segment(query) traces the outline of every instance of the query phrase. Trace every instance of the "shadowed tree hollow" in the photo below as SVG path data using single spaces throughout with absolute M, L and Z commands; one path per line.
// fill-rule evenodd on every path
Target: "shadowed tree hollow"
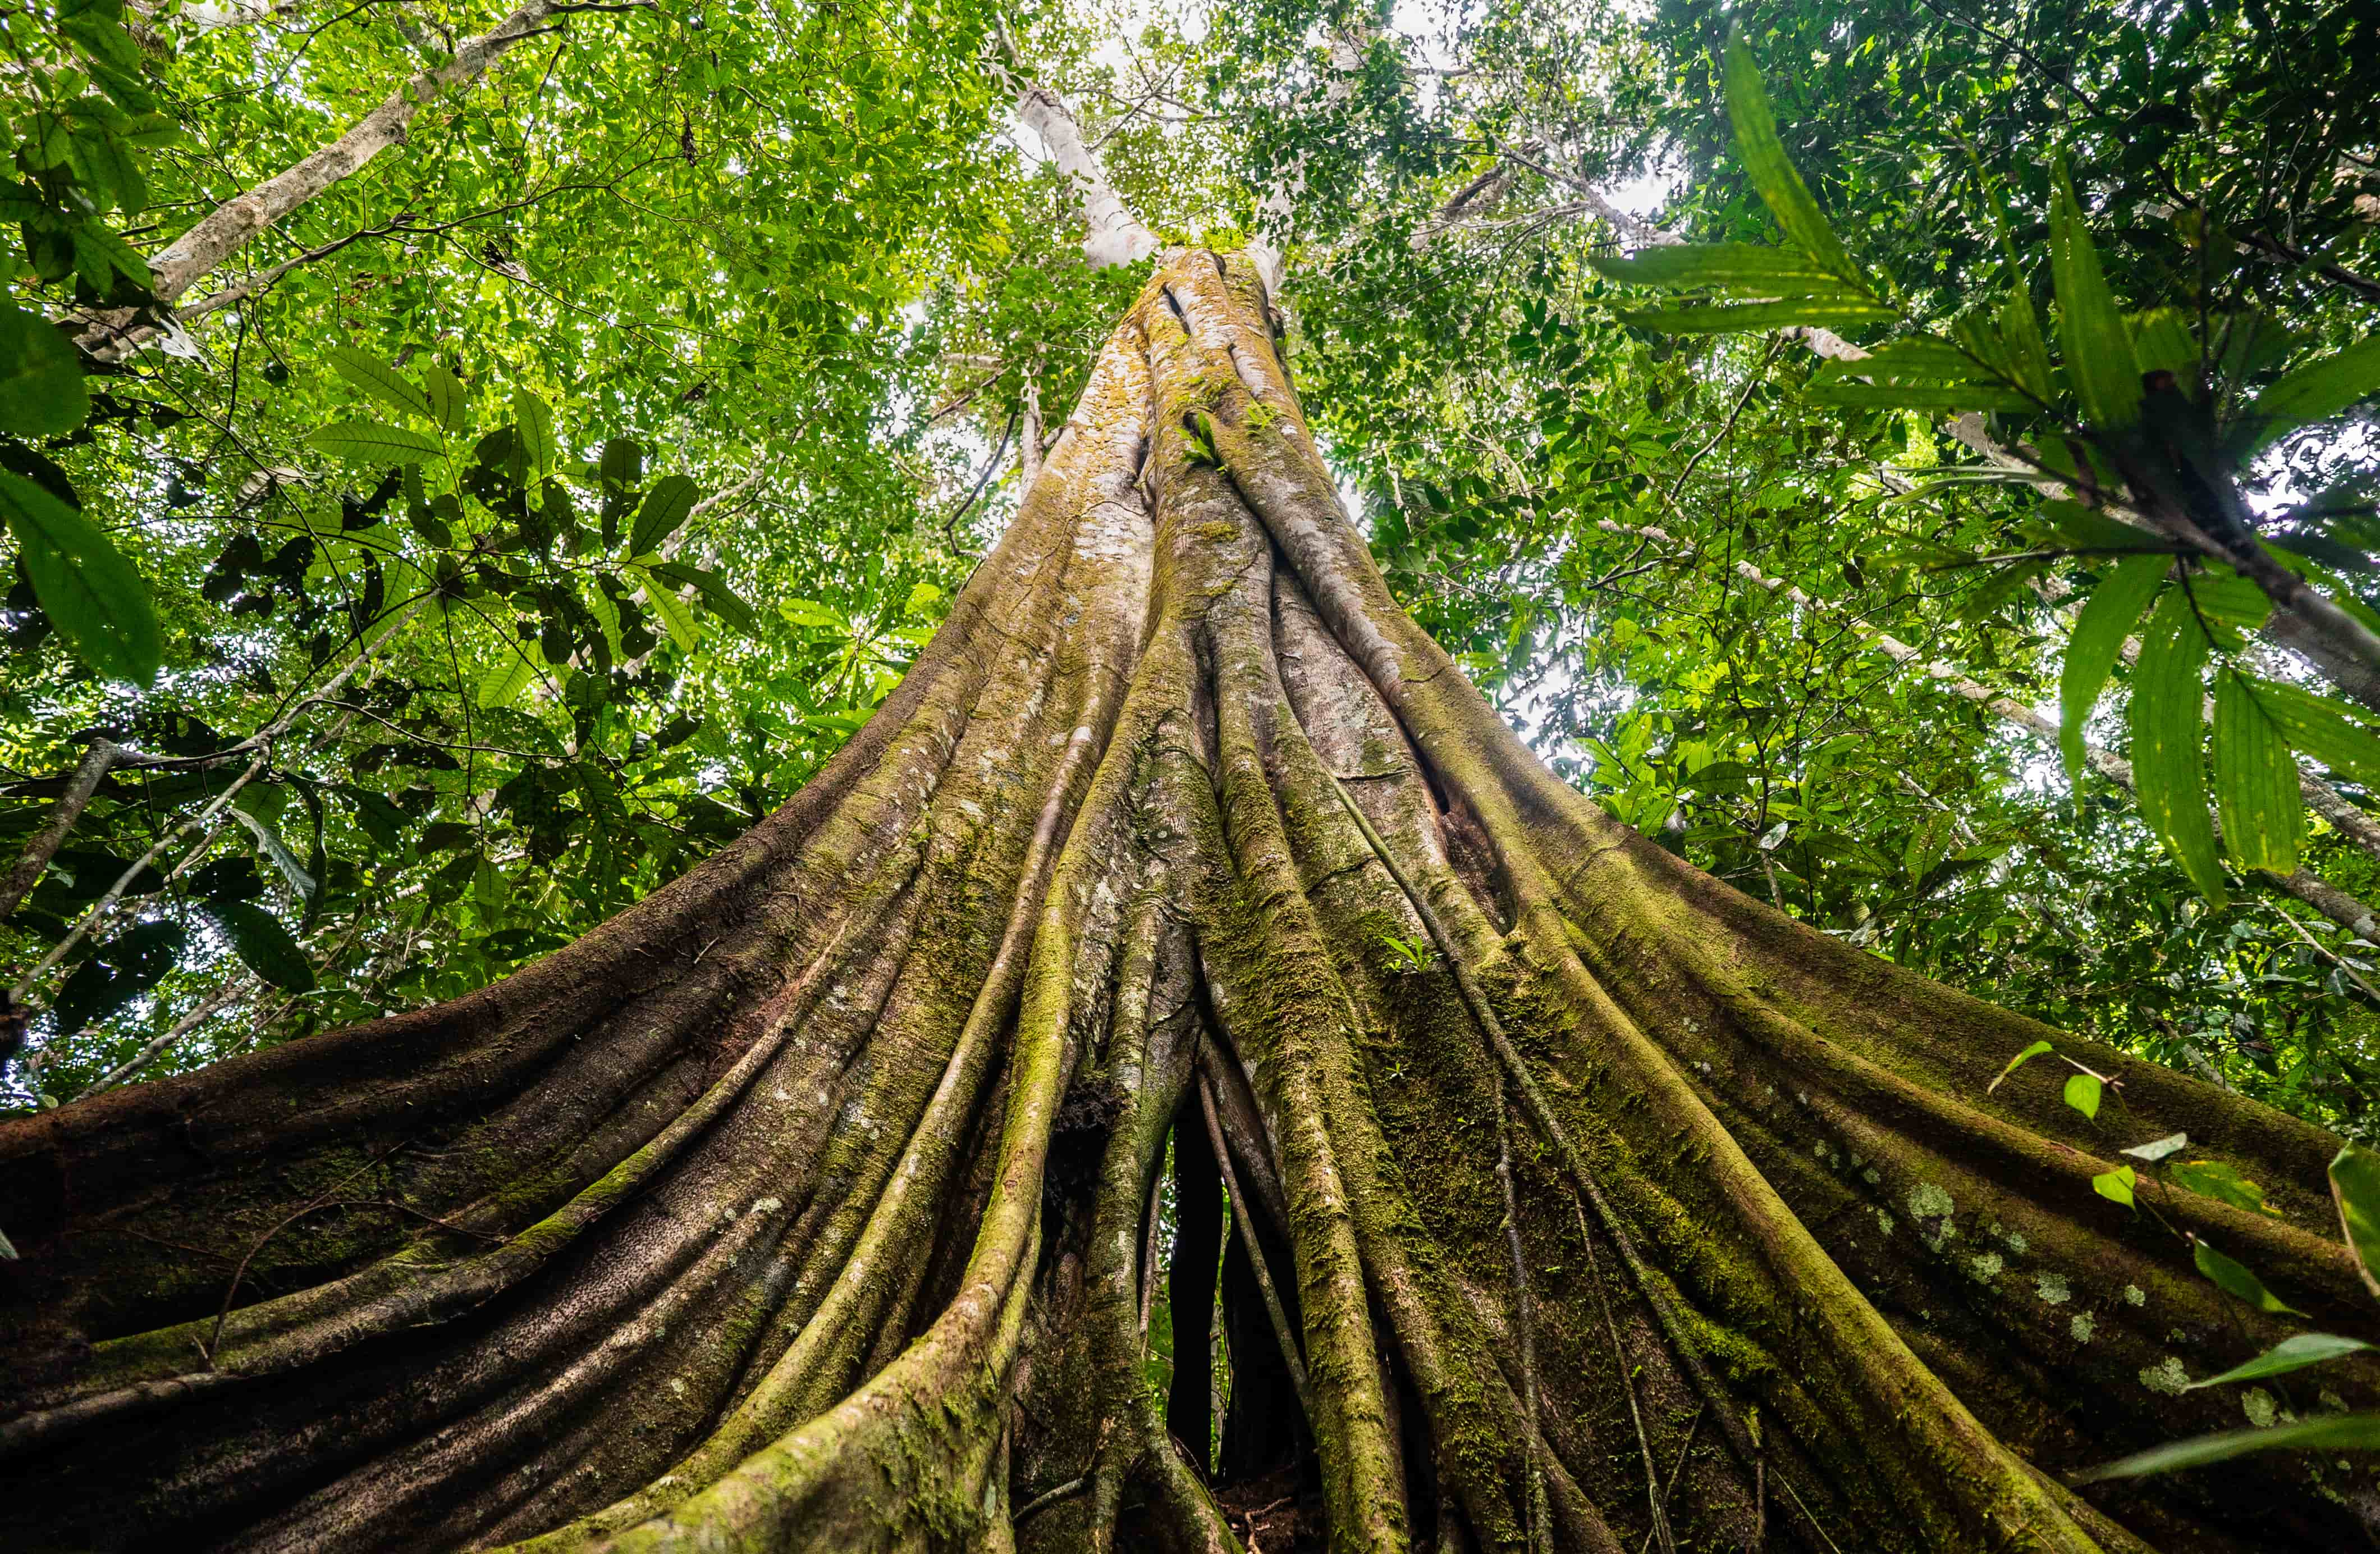
M 23 1256 L 6 1268 L 0 1477 L 18 1548 L 1236 1549 L 1253 1524 L 1222 1488 L 1265 1479 L 1308 1510 L 1255 1540 L 1345 1549 L 2333 1549 L 2362 1544 L 2376 1495 L 2369 1468 L 2302 1452 L 2076 1491 L 2062 1476 L 2123 1451 L 2240 1422 L 2237 1394 L 2180 1388 L 2291 1332 L 2198 1277 L 2181 1236 L 2091 1191 L 2121 1145 L 2179 1130 L 2268 1185 L 2278 1218 L 2183 1194 L 2156 1209 L 2260 1269 L 2277 1295 L 2337 1330 L 2375 1336 L 2350 1256 L 2325 1231 L 2330 1135 L 2159 1067 L 2061 1035 L 2060 1047 L 2121 1084 L 2097 1128 L 2066 1105 L 2046 1062 L 1986 1085 L 2045 1029 L 1795 924 L 1650 845 L 1545 771 L 1387 592 L 1305 426 L 1254 263 L 1175 250 L 1117 329 L 1019 516 L 898 691 L 807 790 L 732 847 L 575 945 L 455 1003 L 314 1038 L 0 1127 L 0 1223 Z M 2324 1370 L 2326 1406 L 2372 1404 L 2375 1366 Z M 1175 1342 L 1169 1392 L 1146 1359 L 1160 1286 Z

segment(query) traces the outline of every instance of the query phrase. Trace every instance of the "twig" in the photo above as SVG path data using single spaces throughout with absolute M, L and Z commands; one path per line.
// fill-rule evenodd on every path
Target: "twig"
M 142 1070 L 188 1033 L 227 1005 L 254 989 L 254 978 L 246 976 L 236 977 L 197 1006 L 165 1032 L 150 1041 L 132 1056 L 76 1094 L 70 1100 L 79 1101 L 104 1091 Z
M 125 755 L 123 747 L 103 736 L 95 736 L 85 757 L 73 774 L 65 792 L 59 795 L 40 831 L 35 834 L 0 888 L 0 919 L 10 915 L 37 882 L 111 768 Z

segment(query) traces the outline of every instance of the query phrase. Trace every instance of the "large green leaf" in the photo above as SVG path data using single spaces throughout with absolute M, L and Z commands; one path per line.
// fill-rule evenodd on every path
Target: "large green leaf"
M 2357 1260 L 2365 1283 L 2374 1296 L 2380 1298 L 2380 1153 L 2351 1143 L 2344 1146 L 2327 1170 L 2345 1239 Z
M 2276 1450 L 2380 1450 L 2380 1414 L 2330 1415 L 2272 1427 L 2225 1432 L 2198 1437 L 2147 1450 L 2069 1476 L 2070 1483 L 2085 1484 L 2110 1479 L 2150 1475 L 2216 1463 L 2256 1452 Z
M 149 586 L 99 528 L 45 489 L 14 474 L 0 472 L 0 512 L 17 540 L 22 563 L 43 611 L 80 658 L 104 677 L 146 686 L 154 679 L 162 662 L 163 640 Z
M 2380 784 L 2380 735 L 2353 717 L 2338 703 L 2297 686 L 2244 675 L 2261 708 L 2278 725 L 2291 746 L 2342 776 L 2364 784 Z
M 478 704 L 483 710 L 511 705 L 534 677 L 538 665 L 527 643 L 510 642 L 505 644 L 499 658 L 480 677 L 476 695 Z
M 532 471 L 542 473 L 554 468 L 557 452 L 552 427 L 552 412 L 541 398 L 525 390 L 516 389 L 513 397 L 513 407 L 522 445 Z
M 2139 370 L 2128 327 L 2107 283 L 2062 158 L 2055 164 L 2050 216 L 2052 273 L 2059 313 L 2059 337 L 2070 379 L 2074 383 L 2086 420 L 2104 432 L 2129 430 L 2139 419 L 2143 392 Z
M 393 408 L 426 419 L 439 419 L 425 391 L 393 366 L 352 347 L 334 345 L 325 352 L 334 370 L 351 384 Z
M 2193 1261 L 2200 1271 L 2228 1294 L 2259 1310 L 2273 1315 L 2305 1315 L 2275 1296 L 2252 1270 L 2200 1239 L 2192 1239 Z
M 2216 1376 L 2186 1384 L 2183 1390 L 2188 1390 L 2285 1374 L 2349 1354 L 2374 1350 L 2374 1344 L 2332 1333 L 2301 1333 L 2286 1340 L 2257 1357 Z
M 644 555 L 654 552 L 661 543 L 686 521 L 699 492 L 695 482 L 684 475 L 671 474 L 656 481 L 638 509 L 632 528 L 628 552 L 631 556 Z
M 1846 297 L 1868 301 L 1865 292 L 1847 285 L 1840 276 L 1798 249 L 1761 245 L 1730 243 L 1711 245 L 1667 244 L 1645 248 L 1627 258 L 1590 258 L 1589 262 L 1605 276 L 1627 283 L 1679 289 L 1700 288 L 1740 292 L 1763 297 Z
M 717 573 L 681 563 L 661 561 L 649 570 L 676 586 L 692 586 L 699 591 L 712 609 L 735 629 L 747 636 L 758 637 L 760 624 L 753 611 Z
M 1936 411 L 2023 411 L 2036 407 L 2034 401 L 2005 380 L 1998 370 L 1958 344 L 1919 335 L 1888 342 L 1863 358 L 1827 360 L 1814 374 L 1806 395 L 1813 403 Z
M 469 392 L 462 381 L 442 364 L 433 360 L 422 367 L 421 378 L 426 396 L 437 423 L 450 432 L 462 431 L 468 426 L 469 419 Z
M 310 991 L 315 985 L 314 972 L 301 948 L 274 915 L 249 901 L 218 900 L 205 904 L 206 910 L 222 927 L 239 958 L 268 983 L 292 992 Z
M 663 622 L 669 635 L 682 651 L 691 652 L 699 641 L 699 630 L 691 611 L 672 587 L 641 567 L 629 567 L 628 571 L 639 582 L 645 598 Z
M 1866 290 L 1859 269 L 1826 221 L 1784 149 L 1757 64 L 1740 30 L 1730 34 L 1724 61 L 1725 86 L 1730 121 L 1745 172 L 1789 239 L 1826 271 Z
M 2183 589 L 2168 591 L 2143 634 L 2130 709 L 2134 778 L 2143 814 L 2202 892 L 2218 905 L 2228 900 L 2206 799 L 2202 746 L 2204 691 L 2200 676 L 2210 645 Z
M 0 431 L 29 437 L 51 436 L 68 432 L 82 422 L 89 413 L 89 395 L 76 351 L 58 329 L 38 314 L 27 311 L 0 299 Z
M 2225 844 L 2235 865 L 2240 869 L 2264 868 L 2288 876 L 2297 870 L 2303 827 L 2302 802 L 2297 767 L 2283 731 L 2262 705 L 2245 676 L 2227 669 L 2216 675 L 2213 738 L 2216 795 Z
M 2374 335 L 2293 370 L 2262 391 L 2243 419 L 2246 452 L 2262 448 L 2296 427 L 2328 419 L 2380 391 L 2380 335 Z
M 310 432 L 306 441 L 328 453 L 357 463 L 378 467 L 425 462 L 442 455 L 442 444 L 432 436 L 407 429 L 360 420 L 341 420 Z
M 2076 621 L 2062 662 L 2059 684 L 2061 751 L 2070 783 L 2078 788 L 2084 761 L 2084 725 L 2119 653 L 2123 642 L 2170 569 L 2171 557 L 2158 552 L 2124 557 L 2094 587 Z

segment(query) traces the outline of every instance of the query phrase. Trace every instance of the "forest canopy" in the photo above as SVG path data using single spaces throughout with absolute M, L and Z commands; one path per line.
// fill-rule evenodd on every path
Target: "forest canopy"
M 2240 1381 L 2352 1355 L 2372 1325 L 2346 1269 L 2380 1267 L 2380 25 L 2358 7 L 2268 0 L 978 7 L 971 0 L 36 0 L 0 15 L 0 1114 L 26 1123 L 74 1103 L 392 1019 L 493 1007 L 623 923 L 654 923 L 890 771 L 1000 631 L 1046 634 L 1149 766 L 1099 810 L 1108 768 L 1013 710 L 1057 755 L 1019 756 L 1007 841 L 961 851 L 1024 922 L 1077 877 L 1077 808 L 1148 846 L 1200 934 L 1256 911 L 1208 880 L 1228 832 L 1244 882 L 1266 880 L 1230 780 L 1237 627 L 1170 612 L 1212 560 L 1165 551 L 1164 536 L 1208 528 L 1284 580 L 1250 618 L 1268 619 L 1281 685 L 1253 696 L 1346 769 L 1281 766 L 1250 732 L 1306 868 L 1304 794 L 1396 878 L 1342 926 L 1477 1026 L 1496 1134 L 1475 1182 L 1519 1227 L 1515 1149 L 1600 1206 L 1602 1155 L 1569 1144 L 1488 941 L 1526 939 L 1528 891 L 1473 782 L 1512 796 L 1512 827 L 1565 811 L 1512 770 L 1536 758 L 1633 863 L 1743 941 L 1744 1000 L 1797 998 L 1786 920 L 1830 941 L 1828 967 L 1900 967 L 2082 1042 L 1880 991 L 1876 1006 L 1980 1037 L 1911 1083 L 2046 1087 L 2080 1193 L 2165 1225 L 2216 1305 L 2265 1325 L 2238 1330 L 2299 1348 Z M 1399 1385 L 1332 1326 L 1324 1252 L 1387 1311 L 1393 1282 L 1365 1231 L 1312 1231 L 1269 1063 L 1168 1033 L 1150 1002 L 1171 989 L 1227 1026 L 1238 997 L 1273 988 L 1257 957 L 1114 917 L 1112 1036 L 1155 1075 L 1092 1092 L 1026 1049 L 967 1069 L 978 1014 L 953 1039 L 952 1071 L 1023 1114 L 1046 1079 L 1060 1139 L 1092 1116 L 1150 1248 L 1111 1270 L 1148 1332 L 1159 1242 L 1224 1261 L 1219 1343 L 1252 1362 L 1228 1426 L 1219 1369 L 1196 1472 L 1279 1467 L 1253 1403 L 1358 1460 L 1316 1513 L 1351 1548 L 1363 1463 L 1397 1458 Z M 1464 1503 L 1447 1547 L 1583 1547 L 1608 1487 L 1565 1487 L 1575 1441 L 1529 1447 L 1497 1516 L 1484 1476 L 1412 1489 L 1417 1524 Z M 1144 613 L 1003 620 L 985 600 L 1057 608 L 1021 557 L 1041 540 L 1093 560 L 1107 519 L 1139 492 L 1157 537 Z M 1409 737 L 1447 818 L 1412 855 L 1367 761 Z M 1627 950 L 1644 931 L 1571 916 L 1583 976 L 1698 977 Z M 1381 683 L 1388 650 L 1457 669 L 1502 722 Z M 2367 1422 L 2308 1446 L 2380 1443 L 2365 1415 L 2304 1399 L 2228 1405 L 2233 1425 Z M 1331 721 L 1302 632 L 1371 675 L 1380 705 Z M 262 1290 L 108 1308 L 126 1335 L 222 1305 L 201 1347 Z M 490 1513 L 468 1536 L 508 1539 L 602 1515 L 564 1496 Z M 2039 1496 L 2087 1547 L 2131 1548 L 2013 1465 L 1985 1520 Z M 1181 1439 L 1206 1395 L 1136 1354 L 1158 1413 L 1131 1427 Z M 1653 1208 L 1577 1209 L 1579 1245 L 1632 1261 Z M 2136 1128 L 2210 1093 L 2236 1158 Z M 289 1252 L 278 1297 L 353 1278 L 363 1250 Z M 950 1183 L 999 1222 L 989 1122 Z M 1897 1489 L 1775 1515 L 1821 1548 L 1833 1515 L 1876 1514 Z M 982 975 L 1029 1013 L 1040 975 L 994 938 Z M 1522 1229 L 1498 1331 L 1534 1355 Z M 854 1382 L 917 1284 L 850 1322 Z M 1486 903 L 1451 908 L 1396 870 L 1424 857 Z M 2195 1507 L 2162 1528 L 2228 1548 L 2230 1514 Z M 1214 724 L 1134 722 L 1155 685 Z M 1334 492 L 1371 575 L 1317 537 Z M 1110 410 L 1149 425 L 1145 463 L 1102 442 Z M 2293 1333 L 2289 1282 L 2348 1292 Z M 1767 1528 L 1769 1491 L 1718 1514 L 1727 1536 Z M 825 1359 L 785 1395 L 824 1404 L 847 1390 Z M 1028 1270 L 1062 1228 L 1038 1221 L 1002 1254 Z M 1204 1208 L 1185 1197 L 1184 1151 L 1224 1174 Z M 1584 871 L 1608 844 L 1562 820 L 1560 856 Z M 1094 1463 L 1065 1495 L 1142 1494 Z M 1495 1418 L 1535 1417 L 1533 1357 Z M 1188 738 L 1220 797 L 1163 763 Z

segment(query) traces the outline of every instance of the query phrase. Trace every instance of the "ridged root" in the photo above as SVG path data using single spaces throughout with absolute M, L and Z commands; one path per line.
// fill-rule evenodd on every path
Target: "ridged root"
M 2185 1196 L 2159 1205 L 2333 1330 L 2377 1336 L 2345 1255 L 2324 1232 L 2325 1135 L 2155 1067 L 2064 1035 L 2059 1048 L 2122 1083 L 2123 1116 L 2096 1128 L 2064 1105 L 2046 1064 L 1985 1086 L 2042 1029 L 1812 932 L 1652 848 L 1543 770 L 1386 591 L 1305 429 L 1250 266 L 1186 250 L 1170 256 L 1118 330 L 1021 514 L 900 689 L 810 787 L 734 847 L 579 942 L 474 996 L 0 1127 L 0 1223 L 25 1256 L 7 1269 L 0 1463 L 12 1523 L 56 1548 L 1232 1550 L 1247 1523 L 1222 1488 L 1273 1475 L 1340 1550 L 2338 1548 L 2380 1519 L 2372 1470 L 2301 1456 L 2076 1493 L 2058 1475 L 2129 1449 L 2239 1422 L 2236 1392 L 2177 1389 L 2285 1335 L 2194 1275 L 2181 1239 L 2091 1193 L 2117 1147 L 2179 1129 L 2267 1186 L 2278 1219 Z M 2339 1365 L 2275 1407 L 2371 1406 L 2380 1366 Z M 1209 1331 L 1220 1314 L 1233 1377 L 1224 1438 L 1211 1439 Z M 1172 1309 L 1171 1392 L 1150 1380 L 1151 1315 Z

